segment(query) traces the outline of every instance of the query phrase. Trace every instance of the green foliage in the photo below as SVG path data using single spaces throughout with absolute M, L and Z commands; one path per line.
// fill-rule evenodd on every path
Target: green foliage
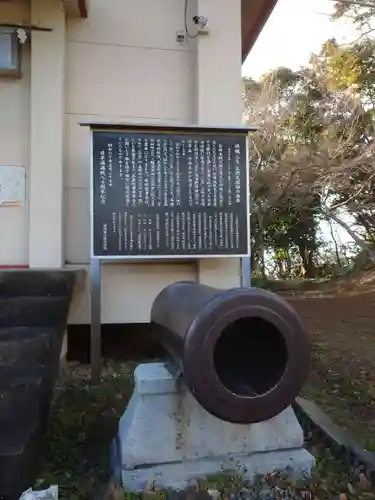
M 368 104 L 374 105 L 375 103 L 375 41 L 371 39 L 365 38 L 349 46 L 345 47 L 341 47 L 335 39 L 328 40 L 322 47 L 321 51 L 318 55 L 312 56 L 311 61 L 312 65 L 319 71 L 320 75 L 326 79 L 327 86 L 331 91 L 336 92 L 345 91 L 349 89 Z
M 245 107 L 249 122 L 259 125 L 259 131 L 253 136 L 250 158 L 252 202 L 251 221 L 253 270 L 264 280 L 267 274 L 284 278 L 317 277 L 327 272 L 337 275 L 337 267 L 349 263 L 345 251 L 334 241 L 335 264 L 323 264 L 326 257 L 326 246 L 319 233 L 321 220 L 335 221 L 348 231 L 363 252 L 375 247 L 375 149 L 373 140 L 375 136 L 373 105 L 375 101 L 375 46 L 372 40 L 363 39 L 349 47 L 340 47 L 333 38 L 325 43 L 318 54 L 311 57 L 310 65 L 297 71 L 282 67 L 266 74 L 257 82 L 250 80 L 245 82 Z M 357 224 L 353 231 L 340 217 L 338 210 L 344 210 Z

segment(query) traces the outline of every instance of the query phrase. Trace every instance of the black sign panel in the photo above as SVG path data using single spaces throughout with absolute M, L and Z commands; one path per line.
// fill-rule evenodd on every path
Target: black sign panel
M 120 131 L 93 131 L 92 187 L 93 191 L 92 218 L 93 256 L 105 258 L 138 257 L 155 257 L 248 255 L 248 211 L 246 148 L 246 134 L 224 134 L 220 135 L 179 132 L 175 133 Z

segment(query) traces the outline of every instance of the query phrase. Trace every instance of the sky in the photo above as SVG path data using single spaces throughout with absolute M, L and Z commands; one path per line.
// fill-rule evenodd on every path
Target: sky
M 349 42 L 356 37 L 354 29 L 347 20 L 331 21 L 329 15 L 333 10 L 334 2 L 330 0 L 279 0 L 275 8 L 243 66 L 243 76 L 249 76 L 256 79 L 266 72 L 279 66 L 285 66 L 296 69 L 307 63 L 312 52 L 318 52 L 321 46 L 328 38 L 336 37 L 340 43 Z
M 265 73 L 280 66 L 285 66 L 295 70 L 308 63 L 311 53 L 318 52 L 321 46 L 327 39 L 335 37 L 339 43 L 348 43 L 358 38 L 358 34 L 348 20 L 331 21 L 330 16 L 334 6 L 334 1 L 328 0 L 279 0 L 275 8 L 242 68 L 243 76 L 256 79 Z M 334 236 L 343 244 L 353 241 L 347 232 L 333 223 Z M 328 223 L 321 223 L 321 229 L 324 239 L 330 240 L 330 229 Z

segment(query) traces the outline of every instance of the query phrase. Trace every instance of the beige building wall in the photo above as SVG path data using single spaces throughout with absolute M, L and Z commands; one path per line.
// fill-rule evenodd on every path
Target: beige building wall
M 196 13 L 209 19 L 210 34 L 206 36 L 199 36 L 197 40 L 196 63 L 196 97 L 195 101 L 196 111 L 195 121 L 200 125 L 235 126 L 241 125 L 243 112 L 241 68 L 242 64 L 241 15 L 241 0 L 197 0 Z M 199 282 L 219 288 L 227 288 L 239 286 L 241 282 L 239 259 L 229 258 L 225 259 L 203 259 L 198 262 L 198 278 Z
M 30 48 L 27 43 L 23 49 L 23 60 L 22 69 L 23 75 L 21 79 L 0 78 L 0 165 L 15 167 L 25 167 L 27 175 L 30 164 Z M 0 266 L 28 265 L 28 243 L 29 235 L 28 212 L 28 196 L 26 196 L 25 207 L 0 207 Z M 18 1 L 10 3 L 1 3 L 0 14 L 0 23 L 16 23 L 29 21 L 29 9 L 26 3 Z
M 89 0 L 89 19 L 65 19 L 61 0 L 49 0 L 47 8 L 44 0 L 31 0 L 31 19 L 33 23 L 53 27 L 52 33 L 34 32 L 31 47 L 31 77 L 27 65 L 28 59 L 26 50 L 24 77 L 18 83 L 0 79 L 0 163 L 30 165 L 30 210 L 21 209 L 8 216 L 0 207 L 0 226 L 9 237 L 6 244 L 0 240 L 0 256 L 13 264 L 29 262 L 31 267 L 73 267 L 89 269 L 90 224 L 89 191 L 90 147 L 88 129 L 80 126 L 81 122 L 108 122 L 235 125 L 241 124 L 241 0 L 189 0 L 190 10 L 189 19 L 194 14 L 209 17 L 210 35 L 197 37 L 186 45 L 177 44 L 176 32 L 184 29 L 184 0 Z M 198 262 L 121 264 L 103 265 L 102 318 L 103 323 L 147 322 L 153 299 L 160 289 L 172 282 L 189 279 L 222 287 L 238 286 L 240 282 L 238 259 L 205 260 Z M 70 323 L 89 323 L 89 280 L 88 276 L 86 290 L 74 303 Z M 28 238 L 27 223 L 29 215 L 31 232 Z
M 63 151 L 65 98 L 65 12 L 61 0 L 29 0 L 30 4 L 31 24 L 47 28 L 51 31 L 33 30 L 31 36 L 31 81 L 30 88 L 31 110 L 30 155 L 30 202 L 29 263 L 32 268 L 61 268 L 65 262 L 63 251 Z
M 99 122 L 159 123 L 193 123 L 195 119 L 195 79 L 196 43 L 181 45 L 176 42 L 176 32 L 184 28 L 184 0 L 137 0 L 92 0 L 89 4 L 89 18 L 85 21 L 68 21 L 66 62 L 67 68 L 66 91 L 66 114 L 65 118 L 66 134 L 64 171 L 65 177 L 65 254 L 67 262 L 74 265 L 88 264 L 90 256 L 89 169 L 90 154 L 88 129 L 80 127 L 78 123 L 90 121 Z M 154 298 L 161 288 L 174 281 L 186 279 L 196 279 L 196 267 L 195 263 L 151 264 L 105 264 L 102 269 L 102 319 L 103 323 L 144 322 L 149 320 L 149 311 Z M 84 307 L 75 307 L 71 322 L 88 322 L 89 298 L 87 294 L 82 300 Z

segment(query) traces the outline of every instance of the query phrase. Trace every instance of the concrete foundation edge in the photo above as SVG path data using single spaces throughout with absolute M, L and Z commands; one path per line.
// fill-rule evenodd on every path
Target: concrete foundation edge
M 193 460 L 176 463 L 161 464 L 134 470 L 118 470 L 117 482 L 121 483 L 124 491 L 137 492 L 145 491 L 149 485 L 153 483 L 159 487 L 180 491 L 185 489 L 191 480 L 208 478 L 221 473 L 235 473 L 247 480 L 253 480 L 259 475 L 280 471 L 286 472 L 291 479 L 295 480 L 310 476 L 314 462 L 312 455 L 305 449 L 290 450 L 258 453 L 247 456 L 238 456 Z M 114 453 L 117 445 L 115 440 L 112 445 Z

